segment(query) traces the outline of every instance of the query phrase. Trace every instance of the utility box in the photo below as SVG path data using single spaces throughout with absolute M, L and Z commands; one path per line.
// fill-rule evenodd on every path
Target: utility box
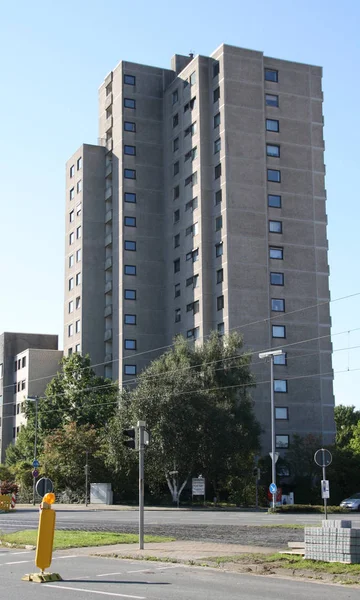
M 113 493 L 111 487 L 111 483 L 90 483 L 90 504 L 98 504 L 113 505 Z

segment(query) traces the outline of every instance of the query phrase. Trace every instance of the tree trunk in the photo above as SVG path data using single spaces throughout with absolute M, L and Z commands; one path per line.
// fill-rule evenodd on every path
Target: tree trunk
M 185 479 L 182 484 L 178 489 L 178 482 L 177 478 L 173 477 L 171 482 L 170 476 L 166 473 L 165 474 L 165 475 L 169 490 L 171 494 L 173 502 L 179 504 L 181 494 L 188 481 L 189 475 L 187 475 L 186 479 Z

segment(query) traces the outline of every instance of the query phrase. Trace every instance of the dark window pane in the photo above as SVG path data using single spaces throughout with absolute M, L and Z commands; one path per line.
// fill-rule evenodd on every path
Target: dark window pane
M 134 132 L 136 131 L 136 124 L 134 122 L 130 122 L 126 121 L 124 123 L 124 129 L 125 131 Z
M 279 98 L 277 95 L 267 94 L 266 95 L 266 105 L 269 106 L 278 107 L 279 105 Z
M 136 80 L 135 77 L 136 76 L 125 74 L 124 77 L 124 83 L 130 85 L 135 85 Z
M 131 193 L 125 192 L 124 197 L 124 201 L 130 203 L 136 203 L 136 195 L 135 193 Z
M 136 103 L 134 99 L 124 98 L 124 107 L 132 109 L 135 109 L 136 105 Z
M 271 301 L 271 310 L 273 311 L 280 312 L 284 312 L 285 310 L 285 301 L 284 299 L 280 299 L 272 298 Z
M 283 286 L 284 284 L 284 275 L 283 273 L 271 272 L 270 275 L 270 283 L 273 285 L 278 285 Z
M 265 80 L 269 81 L 278 82 L 278 71 L 270 69 L 265 69 Z
M 281 196 L 279 195 L 268 194 L 268 206 L 277 208 L 281 208 Z
M 281 173 L 279 170 L 269 169 L 267 171 L 267 180 L 271 182 L 275 182 L 280 183 L 281 181 Z
M 279 121 L 277 120 L 270 119 L 266 119 L 266 128 L 268 131 L 279 132 Z

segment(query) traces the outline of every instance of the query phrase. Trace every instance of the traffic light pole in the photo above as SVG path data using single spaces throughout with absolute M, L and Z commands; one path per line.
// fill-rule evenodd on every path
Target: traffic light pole
M 138 429 L 139 437 L 139 549 L 144 549 L 144 452 L 145 448 L 144 439 L 144 433 L 146 425 L 145 421 L 138 421 L 137 425 Z

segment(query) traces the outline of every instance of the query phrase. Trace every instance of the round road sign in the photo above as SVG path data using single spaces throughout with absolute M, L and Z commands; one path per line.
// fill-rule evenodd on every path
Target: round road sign
M 332 455 L 330 451 L 326 449 L 322 448 L 315 452 L 314 459 L 315 463 L 319 466 L 322 467 L 327 467 L 331 464 L 332 460 Z
M 46 493 L 53 492 L 53 484 L 52 480 L 48 478 L 42 477 L 36 484 L 36 491 L 39 496 L 43 497 Z
M 32 472 L 32 476 L 35 478 L 37 478 L 39 475 L 39 471 L 36 469 L 35 468 Z
M 269 487 L 269 490 L 271 494 L 276 494 L 277 490 L 277 487 L 275 483 L 271 483 Z
M 39 467 L 40 465 L 39 461 L 36 459 L 35 458 L 32 464 L 32 465 L 35 469 Z

